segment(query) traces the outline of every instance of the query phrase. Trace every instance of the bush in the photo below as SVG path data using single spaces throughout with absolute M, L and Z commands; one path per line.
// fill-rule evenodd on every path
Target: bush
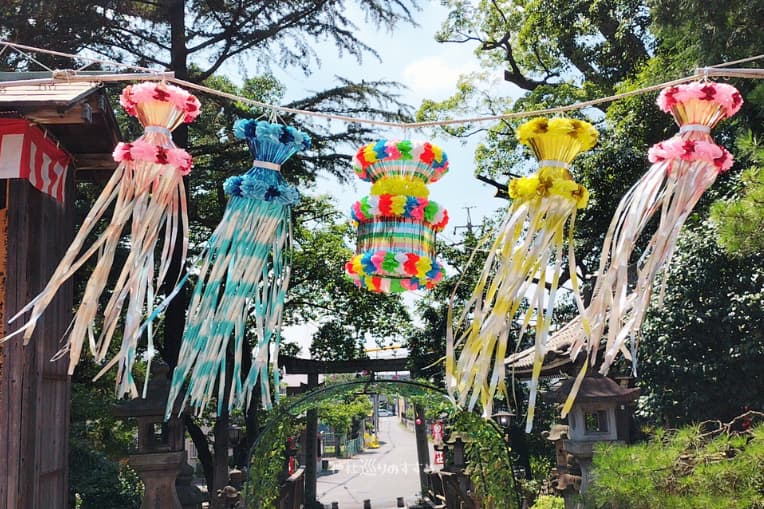
M 564 499 L 560 497 L 546 495 L 542 495 L 537 499 L 535 503 L 530 509 L 565 509 Z
M 70 481 L 69 485 L 70 499 L 70 507 L 76 507 L 80 509 L 139 509 L 142 501 L 143 486 L 136 473 L 126 465 L 109 460 L 106 456 L 101 453 L 88 448 L 84 442 L 73 440 L 70 443 L 69 465 L 70 469 Z
M 745 420 L 738 419 L 739 432 L 732 432 L 733 426 L 727 425 L 709 431 L 706 426 L 687 427 L 671 432 L 658 430 L 648 442 L 630 446 L 602 444 L 597 448 L 594 457 L 593 481 L 586 495 L 587 507 L 602 509 L 652 509 L 660 507 L 679 509 L 712 508 L 764 509 L 764 471 L 761 466 L 764 462 L 764 424 L 749 429 Z

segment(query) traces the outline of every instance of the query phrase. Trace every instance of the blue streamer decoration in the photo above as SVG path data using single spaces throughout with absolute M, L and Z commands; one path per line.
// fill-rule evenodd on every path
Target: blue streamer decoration
M 255 385 L 260 380 L 262 403 L 268 409 L 272 405 L 268 371 L 272 371 L 278 397 L 279 370 L 277 364 L 282 310 L 289 277 L 290 219 L 292 206 L 299 201 L 299 193 L 273 166 L 282 164 L 299 151 L 310 148 L 310 137 L 295 128 L 263 121 L 244 119 L 234 123 L 234 136 L 245 140 L 255 161 L 252 168 L 242 175 L 230 177 L 224 184 L 224 190 L 230 198 L 222 219 L 209 240 L 198 267 L 198 278 L 192 294 L 178 363 L 174 371 L 166 412 L 169 418 L 174 403 L 187 382 L 183 408 L 188 404 L 196 414 L 201 414 L 210 400 L 216 399 L 219 414 L 226 401 L 230 410 L 234 405 L 248 405 Z M 242 371 L 242 357 L 247 334 L 247 318 L 254 313 L 256 344 L 251 353 L 251 368 L 245 376 Z M 233 351 L 232 381 L 229 393 L 225 395 L 228 347 Z

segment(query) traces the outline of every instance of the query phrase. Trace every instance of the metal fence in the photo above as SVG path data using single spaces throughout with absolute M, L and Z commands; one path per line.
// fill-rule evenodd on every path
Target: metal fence
M 330 456 L 341 457 L 350 457 L 356 455 L 364 450 L 364 442 L 362 437 L 354 439 L 347 440 L 345 435 L 338 435 L 332 432 L 324 432 L 322 435 L 322 448 L 323 446 L 322 456 L 326 457 Z
M 351 457 L 363 451 L 364 445 L 363 438 L 360 437 L 355 439 L 346 441 L 344 449 L 345 457 Z

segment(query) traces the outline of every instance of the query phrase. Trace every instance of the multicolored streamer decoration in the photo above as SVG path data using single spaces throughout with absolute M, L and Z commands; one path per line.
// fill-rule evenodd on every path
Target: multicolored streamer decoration
M 376 292 L 395 293 L 433 287 L 443 278 L 443 269 L 435 257 L 435 237 L 448 223 L 447 210 L 429 198 L 429 190 L 425 184 L 437 182 L 448 170 L 448 158 L 441 148 L 428 142 L 387 140 L 381 140 L 359 148 L 353 162 L 354 169 L 359 179 L 373 183 L 370 194 L 354 204 L 351 209 L 352 218 L 358 223 L 358 237 L 356 255 L 345 265 L 346 273 L 357 286 Z
M 572 236 L 577 209 L 586 207 L 589 192 L 573 180 L 569 168 L 576 155 L 593 147 L 598 139 L 598 132 L 587 122 L 562 118 L 537 118 L 519 126 L 516 133 L 519 141 L 530 148 L 539 161 L 539 170 L 529 176 L 510 180 L 509 193 L 513 201 L 500 226 L 498 235 L 490 250 L 478 282 L 458 321 L 449 328 L 446 358 L 447 386 L 450 394 L 461 405 L 473 409 L 479 400 L 486 416 L 491 414 L 493 400 L 498 390 L 506 396 L 504 363 L 510 331 L 524 301 L 528 299 L 531 303 L 519 319 L 520 329 L 517 342 L 521 340 L 531 320 L 535 317 L 535 359 L 531 383 L 526 430 L 531 431 L 540 370 L 546 351 L 546 344 L 562 263 L 566 224 L 569 240 Z M 572 242 L 570 242 L 569 258 L 570 276 L 579 302 Z M 463 348 L 456 362 L 455 348 L 460 342 Z M 456 342 L 454 330 L 459 334 Z
M 652 147 L 647 156 L 652 165 L 621 200 L 606 235 L 592 301 L 585 313 L 585 320 L 591 328 L 570 350 L 574 359 L 582 349 L 588 353 L 587 362 L 578 377 L 582 378 L 587 365 L 595 363 L 601 337 L 606 336 L 606 347 L 600 372 L 605 375 L 619 352 L 634 363 L 639 331 L 652 294 L 653 284 L 659 272 L 667 267 L 676 247 L 677 237 L 686 219 L 706 189 L 713 184 L 718 174 L 726 171 L 734 164 L 731 154 L 713 141 L 709 132 L 718 122 L 735 114 L 743 103 L 740 93 L 731 85 L 705 81 L 670 87 L 660 93 L 657 102 L 661 110 L 672 115 L 680 129 L 677 135 Z M 636 283 L 629 280 L 633 254 L 638 240 L 656 211 L 660 213 L 658 225 L 645 250 L 636 263 Z M 575 393 L 571 390 L 571 395 L 563 410 L 564 415 L 570 410 Z M 664 270 L 660 294 L 662 299 L 668 271 Z
M 190 172 L 192 161 L 188 153 L 173 144 L 171 132 L 182 123 L 193 121 L 200 112 L 200 103 L 194 96 L 176 86 L 153 82 L 127 86 L 120 95 L 120 102 L 128 114 L 136 117 L 144 127 L 144 134 L 132 143 L 118 143 L 113 155 L 119 165 L 93 206 L 46 287 L 10 321 L 15 320 L 31 310 L 31 316 L 18 332 L 24 331 L 25 344 L 31 338 L 38 320 L 52 300 L 62 284 L 93 256 L 98 255 L 95 267 L 86 284 L 84 294 L 68 333 L 65 345 L 56 357 L 69 354 L 69 375 L 78 363 L 86 337 L 96 362 L 103 363 L 109 352 L 109 347 L 118 325 L 124 319 L 120 351 L 103 369 L 96 378 L 118 363 L 117 396 L 129 395 L 136 398 L 138 393 L 132 374 L 137 345 L 142 333 L 141 324 L 147 312 L 153 308 L 156 290 L 164 283 L 176 245 L 176 239 L 183 239 L 180 247 L 184 264 L 187 250 L 188 226 L 185 191 L 182 177 Z M 113 287 L 106 290 L 115 255 L 121 242 L 128 244 L 130 249 Z M 88 237 L 95 232 L 100 219 L 113 207 L 111 221 L 94 242 Z M 149 325 L 147 353 L 154 353 L 152 330 Z M 98 316 L 101 333 L 96 339 L 95 331 Z M 100 304 L 105 292 L 109 300 L 103 308 Z M 129 235 L 124 235 L 125 227 L 129 227 Z
M 252 168 L 244 174 L 228 178 L 223 186 L 229 200 L 222 219 L 209 240 L 200 265 L 198 279 L 192 295 L 178 363 L 174 371 L 167 410 L 168 415 L 187 378 L 188 384 L 185 400 L 200 415 L 208 401 L 216 396 L 218 413 L 227 400 L 228 406 L 248 404 L 255 384 L 260 378 L 261 396 L 265 408 L 270 408 L 271 404 L 268 370 L 272 366 L 275 386 L 279 383 L 277 362 L 282 310 L 290 273 L 287 258 L 291 236 L 291 207 L 301 199 L 298 190 L 284 180 L 280 172 L 282 164 L 298 152 L 310 148 L 311 142 L 307 135 L 290 126 L 246 119 L 234 123 L 234 136 L 246 140 L 254 160 Z M 257 345 L 253 348 L 251 369 L 243 381 L 241 364 L 248 317 L 254 310 Z M 226 355 L 232 339 L 234 359 L 230 392 L 225 394 Z

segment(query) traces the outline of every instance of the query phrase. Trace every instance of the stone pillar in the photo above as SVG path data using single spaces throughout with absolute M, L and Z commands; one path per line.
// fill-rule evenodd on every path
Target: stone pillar
M 183 509 L 175 488 L 176 477 L 180 471 L 181 464 L 185 462 L 186 451 L 176 451 L 174 452 L 164 452 L 137 454 L 129 456 L 129 464 L 140 476 L 145 486 L 145 490 L 141 509 Z
M 581 483 L 579 489 L 578 495 L 585 494 L 591 481 L 591 469 L 593 454 L 593 449 L 596 442 L 584 442 L 572 440 L 564 440 L 563 442 L 566 451 L 574 456 L 581 470 Z M 574 501 L 573 497 L 565 497 L 566 509 L 578 509 L 583 506 L 579 503 L 578 496 Z

